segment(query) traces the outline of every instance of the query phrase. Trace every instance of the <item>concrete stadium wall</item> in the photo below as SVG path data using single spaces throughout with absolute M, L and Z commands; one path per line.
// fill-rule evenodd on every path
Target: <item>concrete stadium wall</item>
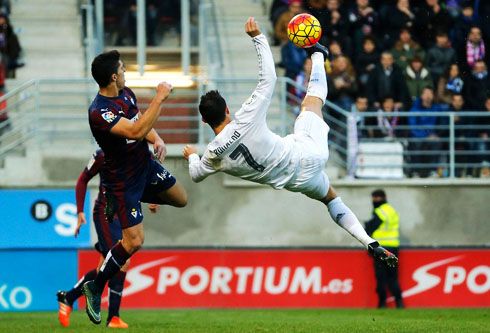
M 146 246 L 358 246 L 357 242 L 332 221 L 325 206 L 300 194 L 284 191 L 278 191 L 262 186 L 229 186 L 230 178 L 222 174 L 212 176 L 198 184 L 192 182 L 187 172 L 187 164 L 181 159 L 169 159 L 164 164 L 183 184 L 189 194 L 189 205 L 183 209 L 165 206 L 155 215 L 149 213 L 145 206 L 144 210 L 145 220 Z M 402 245 L 423 246 L 490 245 L 490 190 L 488 186 L 463 186 L 391 185 L 385 187 L 389 202 L 399 211 L 401 222 Z M 380 186 L 354 186 L 333 182 L 337 192 L 362 221 L 369 219 L 372 213 L 370 192 Z

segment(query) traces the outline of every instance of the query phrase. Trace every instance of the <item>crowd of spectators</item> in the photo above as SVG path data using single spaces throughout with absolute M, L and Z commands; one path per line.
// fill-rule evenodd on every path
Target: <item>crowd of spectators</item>
M 430 154 L 429 151 L 443 151 L 448 149 L 448 117 L 406 117 L 396 116 L 399 111 L 421 112 L 458 111 L 481 111 L 490 112 L 490 78 L 487 70 L 490 59 L 490 1 L 444 0 L 274 0 L 270 12 L 270 18 L 274 27 L 276 45 L 281 45 L 281 65 L 286 68 L 286 76 L 299 82 L 308 83 L 308 62 L 304 50 L 293 46 L 286 35 L 288 21 L 298 13 L 309 12 L 319 20 L 322 27 L 321 43 L 330 48 L 330 59 L 326 61 L 325 67 L 328 74 L 329 92 L 328 99 L 344 109 L 355 112 L 359 127 L 358 134 L 363 138 L 412 138 L 425 140 L 405 140 L 408 151 L 421 152 L 407 157 L 407 162 L 420 165 L 429 163 L 430 167 L 414 168 L 408 171 L 411 176 L 443 175 L 445 169 L 432 166 L 445 162 L 446 154 Z M 455 117 L 457 151 L 470 150 L 478 154 L 457 154 L 456 163 L 483 165 L 490 163 L 489 129 L 475 130 L 476 126 L 488 125 L 488 117 Z M 458 168 L 458 174 L 478 176 L 489 168 Z M 378 117 L 362 117 L 362 111 L 378 111 Z

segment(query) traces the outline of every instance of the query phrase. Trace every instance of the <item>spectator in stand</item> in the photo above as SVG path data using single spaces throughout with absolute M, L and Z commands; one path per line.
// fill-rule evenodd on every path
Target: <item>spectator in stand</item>
M 398 129 L 398 126 L 407 124 L 406 117 L 400 117 L 398 114 L 399 109 L 395 107 L 394 99 L 390 96 L 386 96 L 382 102 L 382 107 L 378 109 L 377 122 L 377 129 L 375 132 L 375 137 L 390 138 L 395 139 L 393 138 L 402 137 L 406 136 L 406 130 L 402 130 Z
M 387 95 L 394 97 L 396 108 L 401 109 L 408 104 L 409 99 L 406 85 L 402 70 L 394 63 L 393 55 L 389 52 L 386 51 L 382 53 L 380 63 L 377 64 L 376 68 L 369 73 L 367 92 L 370 104 L 378 108 L 382 99 Z
M 5 73 L 4 77 L 9 78 L 15 78 L 15 73 L 17 68 L 23 66 L 19 62 L 21 47 L 16 34 L 14 32 L 12 27 L 9 22 L 7 15 L 0 14 L 0 44 L 1 62 L 4 69 Z
M 490 93 L 490 80 L 485 62 L 481 60 L 476 61 L 476 62 L 471 75 L 468 75 L 464 81 L 464 85 L 463 94 L 466 101 L 469 109 L 475 111 L 479 111 L 483 108 L 486 98 Z
M 456 49 L 466 44 L 466 38 L 470 31 L 471 27 L 481 27 L 481 22 L 473 7 L 473 3 L 471 1 L 467 1 L 462 4 L 461 14 L 456 21 L 453 28 L 453 44 Z
M 479 27 L 472 27 L 469 32 L 467 41 L 465 45 L 459 48 L 460 52 L 459 60 L 462 66 L 463 73 L 468 72 L 473 68 L 475 64 L 478 60 L 482 60 L 486 62 L 487 52 L 485 48 L 485 44 L 482 37 L 481 30 Z
M 446 0 L 445 2 L 446 8 L 448 11 L 453 20 L 458 19 L 461 14 L 461 9 L 462 3 L 466 2 L 468 0 Z
M 344 56 L 338 56 L 333 63 L 333 70 L 330 76 L 331 81 L 333 84 L 329 86 L 329 99 L 342 108 L 346 110 L 350 109 L 357 92 L 357 86 L 355 78 L 355 71 L 349 59 Z
M 281 48 L 281 52 L 282 64 L 286 70 L 285 76 L 290 78 L 294 80 L 297 75 L 299 74 L 302 69 L 307 55 L 305 50 L 296 46 L 290 41 L 288 40 L 286 44 Z
M 328 45 L 329 51 L 330 53 L 329 58 L 333 61 L 338 57 L 344 55 L 344 53 L 341 44 L 336 40 L 332 40 Z
M 353 50 L 356 55 L 363 49 L 362 45 L 366 37 L 378 34 L 379 26 L 379 20 L 377 12 L 370 6 L 370 0 L 356 0 L 356 7 L 349 12 L 348 16 L 350 24 L 350 35 L 353 39 Z
M 306 9 L 314 16 L 318 19 L 321 20 L 326 11 L 326 1 L 324 0 L 308 0 L 306 3 Z
M 459 68 L 458 64 L 454 63 L 449 66 L 444 74 L 440 78 L 438 82 L 437 89 L 437 99 L 438 103 L 450 104 L 452 100 L 452 96 L 455 94 L 462 94 L 463 90 L 464 83 L 461 77 Z
M 422 6 L 416 13 L 417 19 L 417 36 L 424 48 L 428 48 L 432 46 L 435 40 L 437 30 L 438 31 L 449 31 L 451 26 L 451 18 L 448 11 L 440 5 L 439 0 L 426 0 L 426 4 Z
M 375 47 L 375 43 L 373 37 L 367 35 L 364 40 L 363 46 L 363 50 L 358 55 L 356 59 L 355 69 L 357 74 L 357 80 L 359 87 L 360 91 L 366 92 L 365 91 L 369 76 L 369 74 L 372 70 L 376 68 L 376 64 L 379 63 L 380 56 Z
M 327 0 L 326 3 L 327 10 L 325 12 L 319 19 L 322 26 L 322 41 L 325 45 L 327 41 L 336 40 L 341 44 L 344 54 L 348 55 L 352 54 L 350 46 L 352 41 L 348 35 L 348 22 L 346 16 L 342 10 L 341 11 L 339 0 Z
M 432 77 L 434 81 L 434 86 L 438 83 L 440 78 L 443 74 L 450 64 L 455 63 L 457 59 L 455 50 L 449 45 L 448 34 L 444 31 L 438 31 L 436 38 L 436 45 L 431 48 L 428 52 L 426 58 L 426 63 Z
M 400 32 L 400 38 L 395 44 L 392 52 L 395 62 L 400 68 L 404 69 L 407 67 L 409 60 L 413 58 L 413 56 L 418 55 L 424 59 L 425 52 L 418 43 L 413 40 L 409 29 L 403 28 Z
M 433 81 L 428 69 L 423 66 L 423 59 L 419 55 L 415 55 L 410 61 L 409 65 L 406 67 L 405 76 L 407 86 L 409 94 L 412 100 L 413 101 L 422 94 L 423 89 L 427 87 L 433 88 Z
M 287 31 L 288 24 L 291 19 L 298 14 L 303 12 L 302 0 L 289 0 L 289 5 L 288 10 L 281 14 L 275 26 L 275 36 L 280 42 L 282 46 L 286 45 L 289 41 Z
M 272 23 L 272 26 L 275 27 L 281 15 L 288 10 L 289 2 L 289 0 L 274 0 L 271 7 L 270 12 L 270 17 L 269 17 Z
M 474 10 L 472 3 L 468 1 L 463 4 L 462 9 L 462 13 L 454 25 L 453 30 L 453 44 L 455 49 L 457 50 L 466 46 L 466 40 L 469 33 L 472 27 L 480 27 L 481 25 L 480 20 Z
M 438 164 L 440 161 L 440 153 L 428 154 L 417 154 L 418 151 L 436 151 L 441 150 L 441 143 L 435 127 L 438 121 L 438 117 L 432 116 L 412 116 L 408 118 L 410 129 L 410 135 L 415 138 L 425 140 L 421 141 L 410 142 L 409 150 L 416 153 L 411 156 L 411 163 L 416 164 Z M 421 112 L 432 112 L 436 113 L 442 110 L 441 106 L 433 103 L 434 99 L 433 89 L 429 88 L 425 88 L 422 93 L 421 97 L 416 99 L 413 106 L 410 111 L 414 113 Z M 430 166 L 426 167 L 416 167 L 411 172 L 411 176 L 416 176 L 418 175 L 422 177 L 435 176 L 437 173 L 434 166 Z
M 396 6 L 389 9 L 386 16 L 386 22 L 383 23 L 385 29 L 384 34 L 385 43 L 385 48 L 391 48 L 395 42 L 400 33 L 401 29 L 405 28 L 409 29 L 413 28 L 416 19 L 415 14 L 411 11 L 409 0 L 398 0 Z
M 374 128 L 366 128 L 375 125 L 375 121 L 374 117 L 368 117 L 364 115 L 364 112 L 368 111 L 368 98 L 364 95 L 357 95 L 356 102 L 352 105 L 351 110 L 352 115 L 353 115 L 357 125 L 357 129 L 358 139 L 365 138 L 374 138 Z

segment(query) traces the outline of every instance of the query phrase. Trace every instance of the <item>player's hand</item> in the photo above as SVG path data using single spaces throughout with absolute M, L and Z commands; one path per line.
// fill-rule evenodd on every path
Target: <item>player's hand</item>
M 173 87 L 171 84 L 164 81 L 158 84 L 157 89 L 156 98 L 161 102 L 165 101 L 168 97 L 173 88 Z
M 157 212 L 159 209 L 159 205 L 157 204 L 149 204 L 149 209 L 150 213 L 157 213 Z
M 154 153 L 156 158 L 159 162 L 163 162 L 163 161 L 165 158 L 167 152 L 166 145 L 162 139 L 160 138 L 156 140 L 153 146 Z
M 186 145 L 183 151 L 184 158 L 185 157 L 188 161 L 188 159 L 190 155 L 196 153 L 197 155 L 197 150 L 195 146 L 191 145 Z
M 249 17 L 245 25 L 245 32 L 252 38 L 257 36 L 261 34 L 261 32 L 259 28 L 258 23 L 256 22 L 254 17 Z
M 79 213 L 78 214 L 78 221 L 76 229 L 74 235 L 76 239 L 78 235 L 82 224 L 86 224 L 86 218 L 85 213 L 81 212 Z

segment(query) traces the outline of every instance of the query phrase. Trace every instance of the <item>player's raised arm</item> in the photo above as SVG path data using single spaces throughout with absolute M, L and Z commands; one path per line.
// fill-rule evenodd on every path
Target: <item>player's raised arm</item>
M 252 113 L 261 115 L 265 121 L 265 115 L 274 91 L 275 84 L 277 79 L 273 57 L 267 38 L 260 30 L 258 24 L 253 17 L 249 17 L 245 25 L 245 32 L 252 38 L 257 52 L 259 65 L 259 83 L 249 99 L 244 103 L 241 110 L 236 114 L 237 120 L 244 116 L 248 113 Z
M 129 139 L 141 140 L 146 137 L 151 130 L 158 119 L 161 105 L 168 97 L 172 89 L 172 85 L 162 81 L 157 87 L 157 92 L 149 107 L 143 115 L 137 121 L 133 122 L 126 118 L 121 117 L 117 122 L 110 130 L 111 133 Z
M 184 157 L 189 161 L 189 173 L 192 179 L 195 183 L 200 182 L 210 175 L 211 175 L 219 171 L 214 168 L 214 167 L 210 160 L 207 151 L 200 160 L 195 147 L 191 145 L 188 145 L 184 148 L 183 153 Z

